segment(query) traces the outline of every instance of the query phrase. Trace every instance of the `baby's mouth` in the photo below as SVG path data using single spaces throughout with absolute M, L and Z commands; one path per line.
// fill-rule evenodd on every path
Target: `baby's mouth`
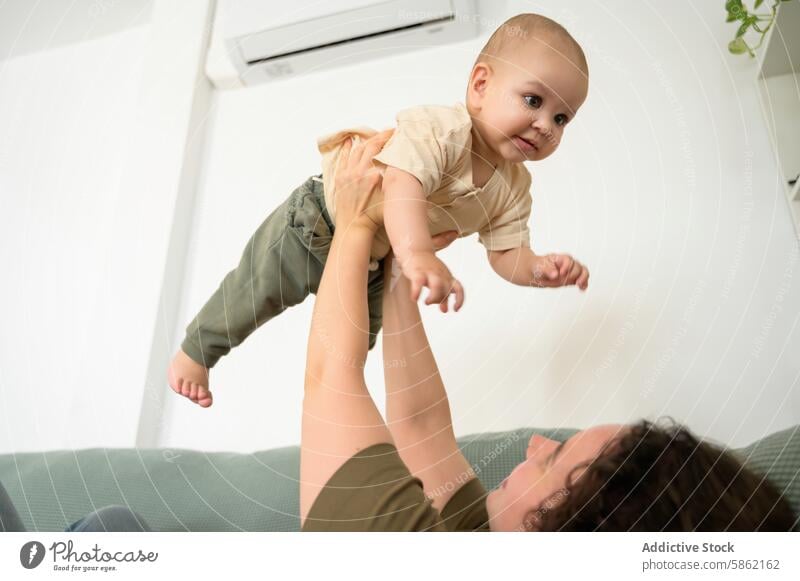
M 517 135 L 515 135 L 512 140 L 522 151 L 529 152 L 538 150 L 538 147 L 533 143 Z

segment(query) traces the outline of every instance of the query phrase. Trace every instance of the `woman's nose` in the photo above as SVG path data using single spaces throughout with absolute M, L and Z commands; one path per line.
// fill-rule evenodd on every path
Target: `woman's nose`
M 530 438 L 527 450 L 526 451 L 526 459 L 531 457 L 530 456 L 543 448 L 553 444 L 557 445 L 557 442 L 554 441 L 537 434 L 535 434 Z

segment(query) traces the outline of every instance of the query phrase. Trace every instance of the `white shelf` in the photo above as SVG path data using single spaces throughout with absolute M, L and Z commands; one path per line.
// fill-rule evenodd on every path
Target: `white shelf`
M 766 45 L 760 53 L 756 81 L 761 105 L 768 131 L 777 159 L 781 180 L 784 185 L 789 209 L 794 222 L 797 235 L 800 239 L 800 193 L 798 189 L 799 179 L 792 188 L 789 182 L 797 179 L 800 174 L 800 0 L 780 3 L 777 12 L 776 20 L 765 40 Z
M 789 73 L 771 77 L 759 77 L 757 83 L 765 120 L 778 160 L 784 184 L 788 185 L 789 181 L 795 179 L 800 173 L 800 74 Z
M 766 77 L 773 77 L 795 72 L 798 72 L 798 65 L 800 65 L 800 2 L 796 1 L 782 2 L 778 6 L 776 20 L 765 40 L 766 46 L 759 55 L 759 78 Z
M 788 197 L 788 201 L 795 225 L 798 238 L 800 238 L 800 179 L 798 179 L 791 191 Z

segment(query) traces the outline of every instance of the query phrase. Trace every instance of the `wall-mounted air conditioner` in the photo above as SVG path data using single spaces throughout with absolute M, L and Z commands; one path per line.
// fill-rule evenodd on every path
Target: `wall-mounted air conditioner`
M 277 2 L 262 0 L 217 0 L 214 28 L 206 66 L 207 75 L 218 88 L 241 87 L 323 69 L 471 38 L 479 33 L 476 0 L 294 0 L 290 2 Z

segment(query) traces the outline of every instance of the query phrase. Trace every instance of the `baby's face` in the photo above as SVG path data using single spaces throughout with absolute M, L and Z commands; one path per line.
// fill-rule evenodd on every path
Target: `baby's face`
M 586 98 L 589 83 L 583 72 L 565 56 L 548 47 L 536 43 L 523 49 L 520 53 L 498 67 L 489 67 L 479 63 L 473 70 L 468 91 L 471 113 L 482 136 L 495 155 L 512 162 L 535 161 L 545 159 L 558 148 L 565 130 Z

